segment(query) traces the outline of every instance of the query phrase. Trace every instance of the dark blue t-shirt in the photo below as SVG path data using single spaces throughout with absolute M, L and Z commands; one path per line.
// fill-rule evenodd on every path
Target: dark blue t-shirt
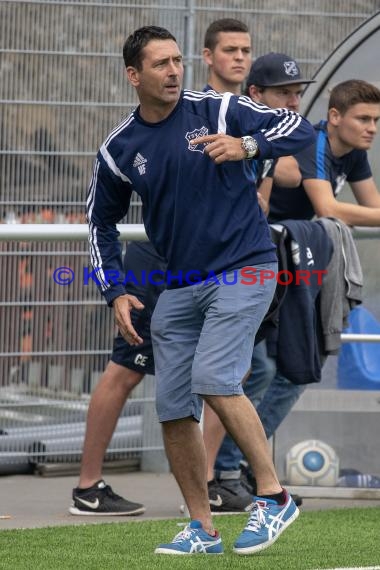
M 314 127 L 317 135 L 314 143 L 306 149 L 295 155 L 300 168 L 302 179 L 317 179 L 330 181 L 335 197 L 340 191 L 346 182 L 355 182 L 370 178 L 372 174 L 366 151 L 355 149 L 340 157 L 336 157 L 332 154 L 327 133 L 327 121 L 322 121 Z M 310 219 L 314 216 L 315 212 L 302 184 L 296 188 L 277 187 L 274 183 L 270 200 L 270 211 L 268 219 L 271 224 L 286 219 Z

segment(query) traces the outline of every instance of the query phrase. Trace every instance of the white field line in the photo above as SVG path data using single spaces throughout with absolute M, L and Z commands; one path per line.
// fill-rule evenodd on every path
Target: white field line
M 380 566 L 376 566 L 364 567 L 360 566 L 360 567 L 335 568 L 327 569 L 322 569 L 325 570 L 380 570 Z M 315 569 L 318 570 L 323 570 L 321 569 Z

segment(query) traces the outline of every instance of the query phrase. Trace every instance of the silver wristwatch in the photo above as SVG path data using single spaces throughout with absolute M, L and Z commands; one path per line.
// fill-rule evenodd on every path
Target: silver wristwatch
M 243 149 L 246 153 L 246 159 L 250 159 L 255 157 L 258 154 L 259 150 L 257 141 L 252 137 L 250 136 L 244 136 L 240 138 L 242 139 L 241 145 Z

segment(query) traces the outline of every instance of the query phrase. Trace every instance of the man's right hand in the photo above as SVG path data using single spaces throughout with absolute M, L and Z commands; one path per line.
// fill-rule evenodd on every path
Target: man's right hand
M 144 309 L 144 305 L 133 295 L 126 294 L 118 297 L 113 300 L 113 304 L 115 319 L 115 321 L 123 337 L 130 345 L 135 346 L 143 343 L 143 339 L 138 334 L 134 328 L 131 321 L 131 310 L 134 309 L 140 310 Z
M 216 164 L 220 164 L 226 161 L 238 161 L 246 159 L 246 152 L 242 147 L 242 141 L 241 137 L 235 137 L 221 133 L 199 137 L 189 141 L 194 147 L 199 144 L 205 144 L 204 151 Z

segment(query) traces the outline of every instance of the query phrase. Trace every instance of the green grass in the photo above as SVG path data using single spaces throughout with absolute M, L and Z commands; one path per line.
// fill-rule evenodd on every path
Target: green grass
M 154 548 L 161 542 L 170 541 L 180 529 L 177 524 L 180 520 L 150 521 L 136 521 L 120 523 L 80 525 L 39 529 L 11 530 L 0 531 L 0 568 L 10 570 L 57 570 L 82 569 L 105 570 L 158 569 L 166 570 L 170 568 L 218 570 L 248 568 L 256 570 L 305 570 L 342 567 L 373 566 L 380 563 L 380 508 L 356 508 L 302 513 L 295 523 L 284 533 L 274 545 L 261 553 L 251 556 L 238 556 L 232 553 L 233 540 L 240 532 L 246 520 L 246 515 L 215 517 L 215 523 L 223 538 L 225 552 L 224 556 L 196 555 L 187 557 L 181 556 L 153 555 Z

